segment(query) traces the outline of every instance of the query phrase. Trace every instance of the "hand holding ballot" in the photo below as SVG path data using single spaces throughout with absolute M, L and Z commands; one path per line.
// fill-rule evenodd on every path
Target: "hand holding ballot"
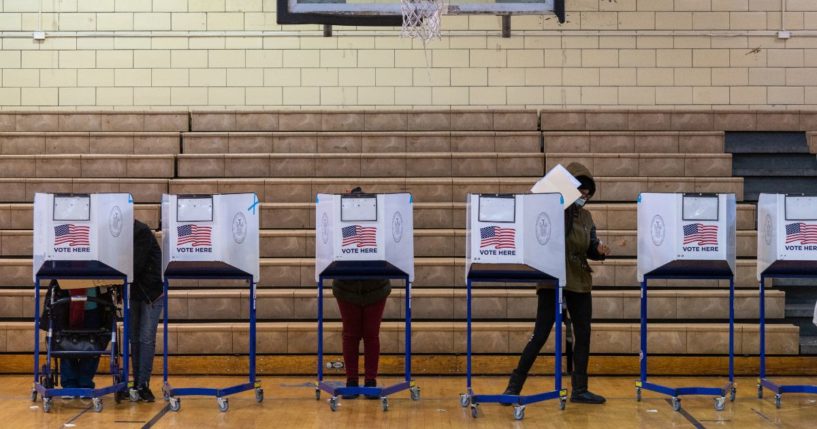
M 581 192 L 577 189 L 581 183 L 560 164 L 558 164 L 549 171 L 545 176 L 535 183 L 531 189 L 531 193 L 548 193 L 552 192 L 561 194 L 564 199 L 564 209 L 568 208 L 574 202 L 581 197 Z

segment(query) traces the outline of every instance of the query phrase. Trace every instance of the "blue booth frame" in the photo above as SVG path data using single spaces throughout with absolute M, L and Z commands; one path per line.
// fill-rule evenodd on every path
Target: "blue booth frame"
M 409 389 L 411 399 L 417 401 L 420 397 L 420 390 L 411 377 L 411 282 L 409 276 L 403 273 L 363 274 L 352 274 L 347 271 L 343 274 L 323 274 L 319 276 L 317 287 L 317 323 L 317 382 L 315 386 L 315 394 L 316 400 L 320 399 L 322 390 L 332 395 L 328 402 L 330 407 L 333 412 L 337 410 L 339 395 L 352 395 L 359 394 L 373 396 L 379 396 L 383 411 L 388 411 L 389 407 L 388 395 Z M 339 387 L 323 381 L 323 318 L 323 284 L 325 279 L 388 279 L 400 279 L 405 281 L 405 329 L 404 364 L 405 370 L 404 381 L 390 386 L 382 387 Z
M 112 393 L 127 392 L 129 385 L 129 308 L 128 294 L 130 285 L 126 276 L 94 275 L 79 275 L 75 274 L 63 275 L 52 274 L 45 276 L 37 275 L 35 280 L 34 345 L 34 381 L 31 396 L 32 402 L 36 401 L 38 393 L 43 399 L 43 411 L 47 413 L 52 409 L 52 397 L 57 396 L 91 397 L 94 411 L 101 412 L 103 408 L 101 397 Z M 123 332 L 119 342 L 122 348 L 122 367 L 120 372 L 116 362 L 115 354 L 117 345 L 116 340 L 117 334 L 114 332 L 110 346 L 110 372 L 113 378 L 113 384 L 102 388 L 49 388 L 40 383 L 40 365 L 39 361 L 40 347 L 39 341 L 40 335 L 40 299 L 41 281 L 53 279 L 92 280 L 122 280 L 123 322 Z M 43 375 L 49 378 L 50 374 L 51 351 L 50 344 L 51 321 L 49 321 L 46 350 L 46 362 Z M 115 401 L 120 403 L 120 397 L 115 395 Z
M 166 275 L 163 284 L 163 386 L 162 390 L 164 398 L 169 401 L 169 407 L 171 411 L 179 411 L 181 407 L 181 401 L 177 396 L 212 396 L 216 398 L 218 407 L 221 412 L 226 412 L 229 408 L 229 401 L 227 397 L 234 394 L 254 389 L 256 402 L 261 403 L 264 398 L 263 388 L 256 378 L 256 285 L 251 274 L 203 275 Z M 199 388 L 195 387 L 181 388 L 173 388 L 168 381 L 168 285 L 170 279 L 181 280 L 197 280 L 212 279 L 223 280 L 234 279 L 247 281 L 250 285 L 249 308 L 249 382 L 223 388 Z
M 759 309 L 760 342 L 759 346 L 760 360 L 759 377 L 757 381 L 757 395 L 759 399 L 763 399 L 763 389 L 765 388 L 775 393 L 775 404 L 776 408 L 781 409 L 782 393 L 796 393 L 817 394 L 817 385 L 780 385 L 771 381 L 766 378 L 766 353 L 765 330 L 766 326 L 765 319 L 765 282 L 766 278 L 817 278 L 817 273 L 807 274 L 800 273 L 772 274 L 767 274 L 763 273 L 759 283 Z
M 554 390 L 530 395 L 478 395 L 474 393 L 472 386 L 472 281 L 501 283 L 520 282 L 527 283 L 539 281 L 554 281 L 553 277 L 544 274 L 536 275 L 525 274 L 514 271 L 492 271 L 483 275 L 473 276 L 469 273 L 466 284 L 467 322 L 467 352 L 466 371 L 467 393 L 460 395 L 460 405 L 464 408 L 470 406 L 471 417 L 477 418 L 479 414 L 477 406 L 481 403 L 497 403 L 505 405 L 514 405 L 514 419 L 519 420 L 524 419 L 526 405 L 559 398 L 559 407 L 561 411 L 565 409 L 567 398 L 567 390 L 562 387 L 562 321 L 563 287 L 555 286 L 558 290 L 555 296 L 555 312 L 554 329 L 555 333 L 554 374 Z
M 699 395 L 714 395 L 715 411 L 722 411 L 725 406 L 727 391 L 731 402 L 735 400 L 736 392 L 734 377 L 734 275 L 644 275 L 641 285 L 640 305 L 641 309 L 640 326 L 640 379 L 635 383 L 637 401 L 641 401 L 641 390 L 648 390 L 670 396 L 673 410 L 677 411 L 681 409 L 680 396 Z M 729 337 L 728 382 L 724 388 L 701 387 L 688 387 L 674 388 L 648 382 L 647 377 L 647 285 L 648 279 L 658 279 L 677 280 L 681 279 L 694 280 L 729 280 Z

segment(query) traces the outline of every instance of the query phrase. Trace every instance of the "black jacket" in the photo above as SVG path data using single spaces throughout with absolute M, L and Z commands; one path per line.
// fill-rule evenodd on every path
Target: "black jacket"
M 161 277 L 161 272 L 162 256 L 161 249 L 151 229 L 146 224 L 134 219 L 134 246 L 133 251 L 134 255 L 134 279 L 131 292 L 131 299 L 136 301 L 147 302 L 152 302 L 162 296 L 163 288 Z

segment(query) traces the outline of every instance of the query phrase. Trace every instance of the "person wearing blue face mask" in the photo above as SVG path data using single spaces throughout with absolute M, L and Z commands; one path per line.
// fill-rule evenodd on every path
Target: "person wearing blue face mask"
M 571 402 L 594 404 L 603 404 L 606 398 L 588 391 L 588 368 L 591 332 L 592 306 L 592 270 L 587 260 L 604 260 L 611 250 L 598 239 L 595 226 L 590 212 L 583 207 L 596 192 L 596 184 L 589 170 L 580 163 L 572 163 L 566 168 L 580 183 L 579 189 L 581 196 L 565 212 L 566 265 L 567 279 L 564 296 L 573 326 L 573 362 Z M 534 361 L 544 345 L 554 324 L 555 316 L 555 290 L 552 284 L 542 284 L 537 287 L 538 302 L 536 319 L 533 334 L 523 351 L 516 369 L 512 372 L 504 395 L 519 395 Z

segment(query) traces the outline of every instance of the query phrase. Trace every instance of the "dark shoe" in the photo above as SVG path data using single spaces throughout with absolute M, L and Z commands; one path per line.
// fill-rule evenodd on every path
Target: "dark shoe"
M 597 395 L 589 391 L 585 390 L 584 392 L 578 393 L 574 391 L 571 395 L 570 401 L 574 403 L 595 404 L 602 404 L 606 402 L 606 400 L 603 396 Z
M 151 403 L 155 401 L 155 397 L 154 395 L 148 386 L 143 386 L 138 389 L 139 396 L 141 401 L 147 402 Z
M 353 399 L 357 399 L 360 395 L 356 393 L 357 394 L 345 394 L 340 397 L 343 399 L 351 400 Z M 356 380 L 347 380 L 346 387 L 355 387 L 355 388 L 359 387 L 359 382 Z
M 503 393 L 503 395 L 518 395 L 520 394 L 527 377 L 527 374 L 523 373 L 516 369 L 512 373 L 509 379 L 508 385 L 506 389 Z M 502 405 L 507 406 L 512 404 L 503 403 Z
M 377 385 L 376 380 L 365 380 L 364 383 L 364 387 L 377 387 Z M 371 400 L 375 400 L 380 399 L 380 395 L 364 395 L 366 399 Z

